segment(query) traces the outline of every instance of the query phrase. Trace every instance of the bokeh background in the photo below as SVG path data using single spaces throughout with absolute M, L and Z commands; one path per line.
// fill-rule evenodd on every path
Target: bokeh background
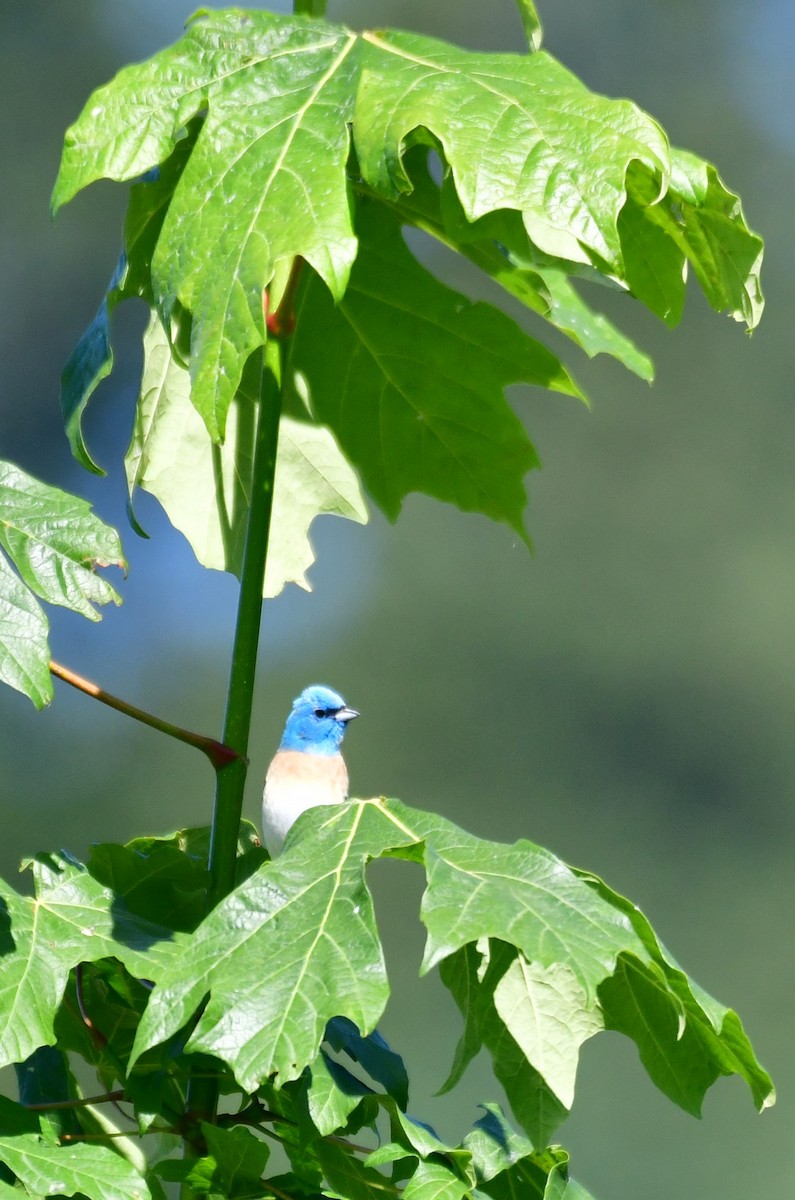
M 794 8 L 787 0 L 699 0 L 540 0 L 548 47 L 597 91 L 631 97 L 661 120 L 673 140 L 717 162 L 726 182 L 744 196 L 747 219 L 767 240 L 767 314 L 752 340 L 691 290 L 682 327 L 672 333 L 627 300 L 616 298 L 612 314 L 655 356 L 658 378 L 652 390 L 609 360 L 590 363 L 562 338 L 558 348 L 593 398 L 593 408 L 527 388 L 513 397 L 545 464 L 530 480 L 533 558 L 507 530 L 414 496 L 393 528 L 376 514 L 365 529 L 328 517 L 316 523 L 312 595 L 294 589 L 266 606 L 246 814 L 256 821 L 261 780 L 292 696 L 309 681 L 328 681 L 364 714 L 345 743 L 355 794 L 385 793 L 442 812 L 480 835 L 509 840 L 526 835 L 600 874 L 643 906 L 681 962 L 709 990 L 738 1009 L 781 1094 L 778 1107 L 759 1118 L 739 1081 L 723 1079 L 709 1095 L 701 1124 L 675 1108 L 648 1082 L 630 1042 L 608 1033 L 585 1045 L 574 1113 L 560 1136 L 573 1152 L 575 1174 L 602 1200 L 737 1200 L 795 1193 L 793 862 L 795 855 L 795 582 L 792 400 L 795 152 Z M 53 656 L 132 701 L 204 732 L 220 729 L 236 593 L 233 579 L 201 570 L 153 501 L 143 495 L 138 512 L 152 539 L 143 542 L 126 525 L 121 460 L 129 435 L 140 361 L 141 311 L 123 305 L 116 322 L 117 370 L 95 399 L 88 421 L 89 443 L 109 472 L 104 480 L 85 475 L 71 460 L 58 415 L 58 375 L 70 349 L 96 308 L 118 252 L 126 189 L 102 183 L 76 200 L 51 226 L 47 209 L 63 132 L 94 86 L 179 36 L 191 0 L 64 0 L 48 4 L 4 0 L 0 8 L 0 454 L 45 479 L 91 498 L 101 516 L 121 527 L 130 564 L 123 605 L 97 625 L 53 612 Z M 60 845 L 83 855 L 89 843 L 207 822 L 211 811 L 212 773 L 199 757 L 57 685 L 55 704 L 42 715 L 6 688 L 0 694 L 1 872 L 12 879 L 21 856 Z M 416 980 L 422 939 L 416 916 L 420 876 L 404 864 L 386 864 L 373 872 L 395 988 L 383 1029 L 407 1058 L 415 1078 L 413 1109 L 453 1138 L 472 1122 L 477 1101 L 500 1096 L 484 1061 L 478 1059 L 451 1100 L 432 1098 L 449 1067 L 459 1026 L 451 1003 L 434 979 Z M 330 0 L 329 16 L 358 26 L 390 24 L 414 28 L 474 47 L 521 51 L 521 25 L 509 0 Z M 431 250 L 436 268 L 463 290 L 483 288 L 472 272 Z

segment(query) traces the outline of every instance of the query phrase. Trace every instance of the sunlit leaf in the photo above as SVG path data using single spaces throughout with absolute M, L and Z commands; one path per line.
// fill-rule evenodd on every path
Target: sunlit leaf
M 67 608 L 95 621 L 101 619 L 95 605 L 122 602 L 113 587 L 97 570 L 112 565 L 126 568 L 118 533 L 92 513 L 90 503 L 40 482 L 10 463 L 0 460 L 0 679 L 28 695 L 39 709 L 53 697 L 49 671 L 48 622 L 34 596 Z M 20 576 L 14 574 L 5 556 L 11 559 Z
M 0 1097 L 0 1160 L 9 1167 L 32 1196 L 40 1197 L 58 1194 L 68 1196 L 80 1195 L 92 1200 L 149 1200 L 150 1191 L 142 1175 L 125 1158 L 106 1146 L 87 1143 L 79 1143 L 60 1145 L 54 1137 L 43 1136 L 37 1117 L 4 1097 Z
M 81 962 L 91 962 L 108 957 L 117 958 L 144 979 L 157 975 L 161 952 L 171 931 L 132 915 L 114 894 L 94 880 L 82 866 L 54 856 L 40 859 L 33 864 L 36 898 L 23 897 L 0 880 L 4 924 L 0 938 L 0 1065 L 24 1061 L 40 1046 L 55 1044 L 53 1022 L 72 968 Z
M 731 1070 L 746 1077 L 756 1097 L 769 1097 L 769 1083 L 731 1013 L 718 1022 L 715 1002 L 698 992 L 668 960 L 642 914 L 591 876 L 582 877 L 548 852 L 526 841 L 508 845 L 480 840 L 438 816 L 391 801 L 373 800 L 307 812 L 292 828 L 281 856 L 258 869 L 211 913 L 193 935 L 178 934 L 161 952 L 172 961 L 160 973 L 137 1035 L 132 1060 L 171 1036 L 198 1013 L 187 1049 L 214 1054 L 229 1065 L 243 1089 L 251 1092 L 264 1080 L 295 1080 L 314 1062 L 329 1019 L 344 1016 L 366 1033 L 380 1017 L 388 994 L 383 959 L 364 873 L 367 861 L 386 855 L 424 863 L 428 883 L 420 913 L 428 931 L 424 970 L 438 963 L 465 1017 L 464 1043 L 453 1075 L 458 1077 L 482 1044 L 487 1047 L 517 1117 L 540 1147 L 567 1113 L 580 1043 L 604 1022 L 637 1038 L 643 1055 L 646 1042 L 611 989 L 629 962 L 660 979 L 666 1003 L 701 1029 L 704 1068 L 692 1079 L 683 1067 L 679 1097 L 702 1096 L 716 1074 Z M 641 1024 L 655 1029 L 655 1002 L 637 990 L 629 999 Z M 268 962 L 268 987 L 262 985 L 261 963 Z

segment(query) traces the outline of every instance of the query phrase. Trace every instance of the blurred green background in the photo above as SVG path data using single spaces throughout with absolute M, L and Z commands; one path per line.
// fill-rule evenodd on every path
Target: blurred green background
M 795 604 L 792 378 L 793 251 L 791 200 L 795 187 L 795 79 L 791 67 L 795 13 L 789 0 L 699 0 L 541 0 L 547 47 L 597 91 L 631 97 L 661 120 L 673 140 L 716 162 L 727 184 L 742 194 L 749 223 L 767 238 L 767 314 L 752 340 L 690 290 L 683 327 L 669 332 L 627 299 L 614 298 L 612 313 L 656 359 L 658 379 L 652 390 L 610 361 L 589 363 L 562 339 L 557 347 L 594 399 L 592 413 L 572 400 L 518 388 L 514 398 L 545 464 L 530 480 L 534 558 L 505 529 L 413 496 L 394 529 L 376 515 L 366 529 L 329 519 L 317 522 L 313 595 L 293 590 L 266 607 L 246 815 L 258 820 L 260 783 L 290 701 L 306 682 L 327 681 L 364 714 L 345 743 L 355 794 L 385 793 L 442 812 L 478 834 L 508 840 L 524 835 L 597 872 L 642 905 L 682 964 L 709 990 L 738 1009 L 780 1092 L 779 1107 L 759 1118 L 739 1081 L 721 1081 L 707 1099 L 701 1124 L 674 1108 L 647 1080 L 631 1043 L 610 1033 L 585 1046 L 574 1113 L 560 1135 L 574 1153 L 574 1173 L 602 1200 L 734 1200 L 795 1193 L 792 910 L 795 843 Z M 98 302 L 118 252 L 126 190 L 100 183 L 50 224 L 47 206 L 63 132 L 96 84 L 180 35 L 191 0 L 60 0 L 56 5 L 4 0 L 0 10 L 0 133 L 4 179 L 0 195 L 0 453 L 33 473 L 91 498 L 101 516 L 121 527 L 131 567 L 122 606 L 97 626 L 53 612 L 53 656 L 134 702 L 208 733 L 220 729 L 236 592 L 234 580 L 200 569 L 153 501 L 142 495 L 138 514 L 153 537 L 143 542 L 126 526 L 121 458 L 130 433 L 143 313 L 123 305 L 117 319 L 117 369 L 90 409 L 88 442 L 110 473 L 105 480 L 87 476 L 71 461 L 57 410 L 59 370 Z M 213 778 L 203 760 L 58 685 L 55 704 L 41 716 L 7 688 L 0 693 L 0 783 L 4 815 L 0 871 L 12 879 L 21 856 L 60 845 L 82 855 L 91 840 L 116 840 L 209 820 Z M 477 1101 L 500 1096 L 484 1062 L 478 1059 L 451 1100 L 432 1099 L 449 1066 L 459 1026 L 451 1003 L 433 978 L 420 981 L 419 874 L 395 862 L 373 872 L 396 993 L 383 1025 L 415 1073 L 413 1109 L 453 1138 L 472 1122 Z M 331 0 L 328 16 L 358 25 L 399 24 L 480 48 L 522 50 L 521 25 L 510 1 Z M 483 289 L 473 272 L 431 250 L 436 268 L 464 291 Z

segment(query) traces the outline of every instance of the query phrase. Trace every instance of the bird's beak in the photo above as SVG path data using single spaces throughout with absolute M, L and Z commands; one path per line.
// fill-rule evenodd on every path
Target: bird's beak
M 359 712 L 348 707 L 343 707 L 334 714 L 337 721 L 347 722 L 359 716 Z

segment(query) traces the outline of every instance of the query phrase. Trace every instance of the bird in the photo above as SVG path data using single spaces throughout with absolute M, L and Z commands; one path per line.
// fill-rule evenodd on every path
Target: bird
M 348 799 L 348 772 L 339 749 L 349 722 L 361 714 L 348 706 L 338 693 L 323 685 L 314 684 L 304 689 L 294 701 L 285 725 L 281 741 L 267 771 L 263 795 L 262 818 L 263 842 L 272 859 L 280 853 L 289 829 L 303 812 L 315 806 L 340 804 Z

